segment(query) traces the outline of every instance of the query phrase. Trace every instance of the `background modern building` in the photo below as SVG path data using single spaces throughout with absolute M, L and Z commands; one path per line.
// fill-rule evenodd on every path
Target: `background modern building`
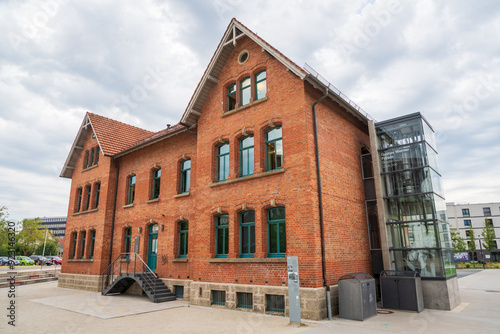
M 311 319 L 325 319 L 328 306 L 337 311 L 336 291 L 339 278 L 347 273 L 368 272 L 377 276 L 382 269 L 414 269 L 426 279 L 424 287 L 425 307 L 451 310 L 458 302 L 455 270 L 449 263 L 449 233 L 436 165 L 433 136 L 420 114 L 376 124 L 369 116 L 311 69 L 298 66 L 239 22 L 232 19 L 179 123 L 155 133 L 90 113 L 85 115 L 60 176 L 72 179 L 63 264 L 58 286 L 98 291 L 113 283 L 109 268 L 123 263 L 130 268 L 133 253 L 134 264 L 144 260 L 146 271 L 153 271 L 177 296 L 197 305 L 220 305 L 233 309 L 288 314 L 287 256 L 299 256 L 302 316 Z M 394 164 L 388 164 L 390 155 Z
M 488 253 L 491 257 L 484 256 L 484 260 L 489 261 L 500 261 L 500 252 L 497 247 L 500 243 L 500 202 L 484 203 L 466 203 L 462 204 L 451 202 L 446 204 L 448 219 L 451 227 L 459 231 L 461 237 L 465 239 L 467 243 L 474 242 L 476 246 L 476 253 L 474 259 L 478 260 L 478 254 L 482 261 L 483 257 L 480 253 L 482 238 L 483 238 L 481 234 L 485 226 L 486 219 L 494 228 L 496 238 L 494 242 L 496 250 L 492 251 L 490 255 L 488 251 Z M 470 232 L 471 228 L 474 232 L 475 239 L 473 242 L 470 237 Z
M 44 229 L 46 228 L 52 233 L 54 237 L 63 239 L 65 238 L 66 222 L 67 218 L 63 216 L 60 216 L 56 217 L 43 217 L 39 218 L 41 221 L 40 229 Z

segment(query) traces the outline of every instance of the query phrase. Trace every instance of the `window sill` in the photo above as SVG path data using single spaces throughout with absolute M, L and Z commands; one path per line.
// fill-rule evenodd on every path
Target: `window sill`
M 68 259 L 67 262 L 93 262 L 93 259 Z
M 125 208 L 130 208 L 134 206 L 134 203 L 130 203 L 132 204 L 123 205 L 122 208 L 127 209 Z
M 276 258 L 209 258 L 207 261 L 210 263 L 263 263 L 286 263 L 286 260 L 287 261 L 285 257 L 278 257 Z
M 93 165 L 82 170 L 81 172 L 85 172 L 87 171 L 95 168 L 98 167 L 98 164 L 94 164 L 96 165 Z
M 171 260 L 172 262 L 177 263 L 184 263 L 188 262 L 188 259 L 186 258 L 175 258 Z
M 96 209 L 92 209 L 80 212 L 73 213 L 72 216 L 76 216 L 84 214 L 98 211 L 98 208 L 94 208 Z
M 214 187 L 245 181 L 268 176 L 278 174 L 285 173 L 286 169 L 282 167 L 282 168 L 269 171 L 250 175 L 233 179 L 217 182 L 209 184 L 210 187 Z
M 190 194 L 189 192 L 185 192 L 185 193 L 178 194 L 172 197 L 176 198 L 180 198 L 185 197 L 190 195 Z
M 224 112 L 221 115 L 221 117 L 226 117 L 233 114 L 249 108 L 264 102 L 268 100 L 268 96 L 266 96 L 258 100 L 252 102 L 248 104 L 232 110 Z
M 154 198 L 156 199 L 147 200 L 146 202 L 147 204 L 159 202 L 161 200 L 158 198 Z

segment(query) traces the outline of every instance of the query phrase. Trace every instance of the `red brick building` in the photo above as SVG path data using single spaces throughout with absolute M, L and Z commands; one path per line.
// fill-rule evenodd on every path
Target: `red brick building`
M 287 310 L 287 271 L 286 256 L 298 256 L 303 317 L 313 319 L 326 318 L 326 286 L 334 288 L 342 275 L 355 272 L 372 272 L 360 155 L 370 147 L 367 118 L 349 103 L 233 18 L 178 124 L 155 133 L 90 113 L 86 114 L 60 176 L 72 179 L 62 269 L 59 286 L 98 291 L 103 273 L 120 254 L 138 250 L 138 254 L 169 288 L 193 304 L 206 306 L 223 303 L 227 308 L 250 307 L 241 303 L 239 294 L 251 294 L 251 309 L 260 312 Z M 268 304 L 271 296 L 281 296 L 283 306 L 271 308 Z M 321 180 L 321 202 L 319 196 L 317 146 Z M 313 121 L 316 108 L 317 134 Z M 118 262 L 128 263 L 125 257 Z

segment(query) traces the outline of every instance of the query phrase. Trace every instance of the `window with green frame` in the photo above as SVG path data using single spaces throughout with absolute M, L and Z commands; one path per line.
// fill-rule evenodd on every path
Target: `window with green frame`
M 152 199 L 156 199 L 159 197 L 160 191 L 161 172 L 161 168 L 160 168 L 153 170 L 153 184 L 152 195 Z
M 134 175 L 128 177 L 128 189 L 127 204 L 132 204 L 134 201 L 135 194 L 135 190 L 136 176 Z
M 80 259 L 83 259 L 84 257 L 85 249 L 86 235 L 86 231 L 82 231 L 81 234 L 81 242 L 80 255 Z
M 76 204 L 76 208 L 75 212 L 80 212 L 81 208 L 81 206 L 82 196 L 83 190 L 80 186 L 77 190 L 77 196 L 76 200 L 77 200 Z
M 267 90 L 266 75 L 266 71 L 264 70 L 256 74 L 255 78 L 256 88 L 256 93 L 255 91 L 256 96 L 256 100 L 260 99 L 266 96 Z
M 249 104 L 251 99 L 251 81 L 250 77 L 246 77 L 248 78 L 243 79 L 240 84 L 240 99 L 241 105 L 239 106 L 243 106 Z
M 236 84 L 232 84 L 227 87 L 227 94 L 226 92 L 227 98 L 227 106 L 226 110 L 229 111 L 235 109 L 236 105 Z
M 130 253 L 131 249 L 131 244 L 132 228 L 126 228 L 124 231 L 124 236 L 125 234 L 124 241 L 124 253 Z M 126 258 L 128 258 L 128 255 L 126 255 Z
M 94 165 L 94 157 L 95 151 L 96 150 L 92 149 L 90 151 L 90 157 L 88 165 L 89 167 L 93 165 Z
M 85 169 L 90 166 L 89 163 L 90 151 L 87 150 L 85 153 L 84 165 L 83 168 Z
M 96 232 L 95 230 L 91 230 L 90 237 L 90 244 L 88 257 L 89 259 L 93 259 L 95 244 L 95 238 Z
M 84 211 L 87 211 L 90 207 L 91 189 L 91 185 L 87 185 L 85 188 L 85 196 Z
M 185 160 L 181 162 L 180 181 L 180 194 L 189 192 L 190 186 L 190 178 L 191 170 L 190 172 L 191 166 L 191 160 Z
M 77 236 L 77 232 L 73 232 L 72 235 L 72 240 L 71 255 L 70 259 L 75 259 L 76 252 Z
M 225 144 L 220 145 L 217 150 L 217 181 L 223 181 L 228 179 L 229 171 L 229 143 L 225 143 Z
M 267 210 L 268 232 L 268 257 L 285 257 L 286 249 L 286 235 L 285 212 L 285 207 L 278 207 Z
M 250 258 L 254 257 L 255 249 L 255 211 L 243 211 L 240 216 L 240 257 L 245 258 Z
M 266 139 L 265 143 L 266 147 L 266 169 L 267 171 L 278 169 L 282 167 L 283 159 L 282 131 L 282 127 L 274 127 L 266 132 Z
M 94 205 L 94 209 L 97 209 L 99 204 L 100 190 L 101 183 L 100 182 L 96 182 L 94 186 L 95 190 Z
M 178 258 L 186 258 L 188 250 L 188 230 L 189 224 L 187 221 L 183 221 L 179 223 L 179 253 Z
M 245 176 L 253 174 L 254 168 L 254 137 L 250 135 L 245 137 L 240 140 L 240 176 Z
M 216 258 L 226 258 L 228 253 L 229 239 L 228 228 L 229 218 L 228 214 L 223 214 L 216 217 Z

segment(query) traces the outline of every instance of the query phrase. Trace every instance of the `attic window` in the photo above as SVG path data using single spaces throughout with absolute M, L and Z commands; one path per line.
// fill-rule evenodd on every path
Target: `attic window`
M 241 51 L 238 57 L 238 62 L 239 64 L 243 64 L 247 61 L 249 57 L 249 53 L 248 50 L 244 49 L 246 50 Z

